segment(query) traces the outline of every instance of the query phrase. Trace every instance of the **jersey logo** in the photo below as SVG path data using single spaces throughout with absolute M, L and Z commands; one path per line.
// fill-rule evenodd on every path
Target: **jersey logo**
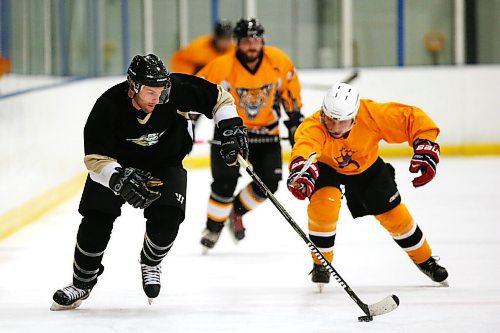
M 160 133 L 151 133 L 143 135 L 139 138 L 127 139 L 125 140 L 134 143 L 138 145 L 146 147 L 151 146 L 157 143 L 162 135 L 166 132 L 164 131 Z
M 266 84 L 262 86 L 257 88 L 235 88 L 236 91 L 239 97 L 239 106 L 245 110 L 247 118 L 251 120 L 255 119 L 261 109 L 267 105 L 269 98 L 269 94 L 272 89 L 272 84 Z
M 352 156 L 355 152 L 356 151 L 345 149 L 347 148 L 343 147 L 340 150 L 340 156 L 336 157 L 335 158 L 339 166 L 339 168 L 343 168 L 348 166 L 351 164 L 355 165 L 358 170 L 360 167 L 359 163 L 357 161 L 353 160 L 352 161 Z
M 178 201 L 182 204 L 183 204 L 184 198 L 184 196 L 183 195 L 179 193 L 175 193 L 175 194 L 177 201 Z

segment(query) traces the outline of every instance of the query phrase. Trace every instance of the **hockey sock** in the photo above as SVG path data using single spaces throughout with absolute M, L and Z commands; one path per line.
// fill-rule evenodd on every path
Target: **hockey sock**
M 182 211 L 175 207 L 160 207 L 150 207 L 156 211 L 153 212 L 149 211 L 146 227 L 146 231 L 144 238 L 143 246 L 140 257 L 141 257 L 141 263 L 150 266 L 157 266 L 169 252 L 176 238 L 181 220 Z M 160 219 L 158 215 L 163 216 Z
M 418 264 L 424 262 L 431 256 L 432 252 L 430 247 L 425 239 L 422 231 L 412 217 L 404 204 L 400 204 L 386 213 L 374 216 L 379 220 L 381 224 L 391 235 L 396 242 L 409 256 L 414 263 Z
M 240 215 L 244 215 L 249 211 L 255 208 L 265 201 L 266 198 L 259 196 L 253 188 L 251 183 L 242 189 L 235 199 L 233 206 L 236 213 Z
M 228 217 L 233 205 L 233 197 L 225 197 L 212 192 L 208 201 L 207 216 L 207 228 L 211 231 L 219 232 L 223 228 L 224 224 Z
M 91 289 L 97 282 L 97 277 L 103 272 L 104 268 L 101 264 L 104 252 L 107 246 L 112 231 L 113 223 L 115 218 L 109 215 L 97 213 L 85 213 L 79 228 L 74 254 L 73 271 L 73 285 L 82 289 Z
M 336 233 L 336 225 L 338 220 L 338 216 L 340 208 L 341 198 L 341 193 L 339 189 L 335 187 L 323 187 L 312 194 L 308 208 L 308 221 L 309 237 L 313 244 L 314 243 L 329 262 L 332 262 Z M 312 254 L 313 259 L 316 264 L 321 265 L 321 262 Z

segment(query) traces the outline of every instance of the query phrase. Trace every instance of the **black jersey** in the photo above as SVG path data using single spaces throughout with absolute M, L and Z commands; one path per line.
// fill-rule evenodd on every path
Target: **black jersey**
M 190 133 L 189 122 L 180 112 L 195 111 L 203 114 L 209 118 L 213 117 L 213 110 L 217 102 L 219 91 L 216 85 L 194 76 L 175 73 L 170 75 L 172 85 L 168 102 L 164 104 L 158 104 L 145 124 L 141 124 L 136 117 L 137 111 L 132 105 L 131 100 L 127 94 L 129 85 L 126 81 L 113 86 L 98 98 L 88 118 L 84 131 L 84 143 L 86 155 L 96 154 L 110 157 L 117 160 L 121 165 L 132 166 L 149 170 L 164 166 L 182 166 L 182 160 L 192 149 L 193 139 Z

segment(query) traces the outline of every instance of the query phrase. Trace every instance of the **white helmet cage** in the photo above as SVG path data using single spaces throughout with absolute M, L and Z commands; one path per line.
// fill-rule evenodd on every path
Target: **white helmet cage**
M 357 89 L 349 84 L 337 82 L 328 90 L 323 100 L 321 110 L 324 115 L 331 119 L 346 120 L 354 119 L 356 117 L 360 104 L 359 93 Z

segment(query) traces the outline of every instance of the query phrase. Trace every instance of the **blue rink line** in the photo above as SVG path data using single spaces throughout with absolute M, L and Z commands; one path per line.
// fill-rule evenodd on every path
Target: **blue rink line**
M 40 91 L 51 89 L 81 81 L 92 78 L 93 77 L 73 77 L 68 79 L 61 82 L 50 84 L 35 87 L 21 90 L 10 93 L 4 94 L 0 94 L 0 100 L 10 98 L 16 96 L 30 93 Z

